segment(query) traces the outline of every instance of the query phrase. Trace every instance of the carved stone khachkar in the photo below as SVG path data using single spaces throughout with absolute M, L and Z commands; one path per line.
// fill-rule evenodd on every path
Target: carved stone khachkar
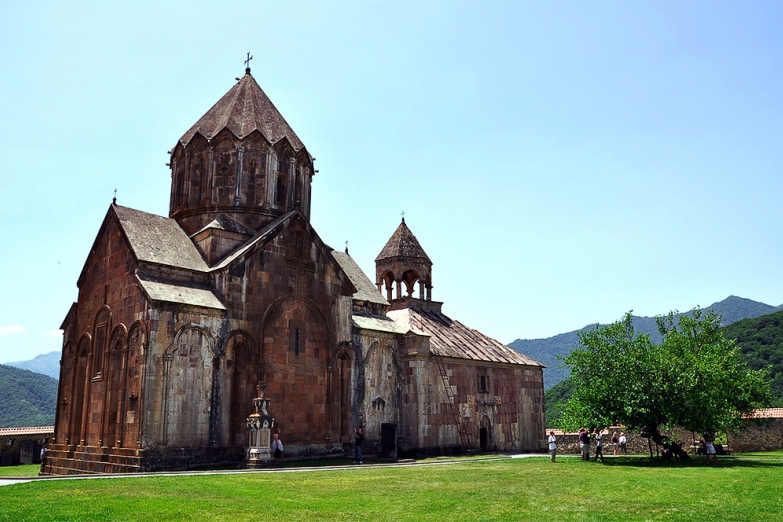
M 264 397 L 263 391 L 259 386 L 258 397 L 253 399 L 254 412 L 247 419 L 247 425 L 250 431 L 250 445 L 247 450 L 247 468 L 263 467 L 271 461 L 270 444 L 270 437 L 272 429 L 274 426 L 274 417 L 270 416 L 267 410 L 271 400 Z

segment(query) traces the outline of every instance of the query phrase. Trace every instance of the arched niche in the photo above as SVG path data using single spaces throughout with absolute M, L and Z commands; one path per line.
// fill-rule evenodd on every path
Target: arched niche
M 206 447 L 209 442 L 209 424 L 212 388 L 212 370 L 214 354 L 213 341 L 209 331 L 197 325 L 183 326 L 176 334 L 174 342 L 164 355 L 164 402 L 163 406 L 162 439 L 166 445 L 179 447 Z
M 352 429 L 354 422 L 352 412 L 352 407 L 354 399 L 353 394 L 355 387 L 355 364 L 356 354 L 354 346 L 348 342 L 342 342 L 336 347 L 332 360 L 332 389 L 334 420 L 334 425 L 337 432 L 335 439 L 343 444 L 351 442 Z
M 230 374 L 230 406 L 229 410 L 230 444 L 236 447 L 243 447 L 247 445 L 247 435 L 246 420 L 248 415 L 253 412 L 252 399 L 256 397 L 258 383 L 260 379 L 260 360 L 256 342 L 248 332 L 236 331 L 230 334 L 225 346 L 225 371 Z

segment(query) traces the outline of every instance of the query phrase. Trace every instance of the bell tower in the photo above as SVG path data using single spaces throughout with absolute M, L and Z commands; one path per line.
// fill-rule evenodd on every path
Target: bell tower
M 410 301 L 432 301 L 432 263 L 414 235 L 407 226 L 403 217 L 400 224 L 375 260 L 376 266 L 376 283 L 378 289 L 395 308 L 406 304 Z
M 247 66 L 244 76 L 182 136 L 172 150 L 170 164 L 172 180 L 169 216 L 177 221 L 188 234 L 193 234 L 222 214 L 251 229 L 256 230 L 283 214 L 298 209 L 309 221 L 311 181 L 314 171 L 312 158 L 301 141 L 258 84 Z

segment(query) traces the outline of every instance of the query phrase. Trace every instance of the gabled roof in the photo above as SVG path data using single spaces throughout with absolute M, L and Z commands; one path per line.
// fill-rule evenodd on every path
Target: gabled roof
M 117 216 L 123 231 L 137 260 L 150 263 L 163 265 L 201 272 L 207 272 L 209 268 L 191 240 L 174 219 L 163 217 L 114 204 L 112 208 Z
M 202 117 L 180 139 L 181 145 L 187 145 L 197 133 L 210 140 L 225 128 L 241 139 L 256 131 L 260 132 L 270 143 L 275 143 L 283 138 L 287 139 L 295 151 L 302 149 L 304 145 L 251 75 L 248 68 L 245 75 Z
M 181 283 L 163 282 L 155 281 L 137 275 L 137 279 L 145 293 L 152 301 L 158 301 L 175 303 L 189 305 L 204 308 L 210 308 L 220 310 L 227 310 L 222 303 L 214 294 L 211 290 L 187 285 Z
M 454 358 L 501 363 L 507 363 L 531 366 L 544 367 L 544 365 L 512 349 L 493 339 L 454 320 L 439 312 L 407 308 L 388 312 L 387 315 L 404 328 L 408 329 L 416 333 L 430 336 L 430 351 L 435 355 Z
M 217 229 L 251 236 L 255 234 L 255 232 L 247 227 L 223 214 L 220 215 L 190 237 L 193 237 L 209 229 Z
M 319 248 L 332 252 L 332 248 L 325 244 L 320 238 L 312 226 L 299 210 L 294 210 L 283 214 L 260 230 L 251 238 L 224 259 L 210 269 L 211 272 L 222 270 L 239 261 L 276 238 L 280 233 L 296 221 L 303 224 L 307 232 Z M 356 287 L 348 276 L 344 281 L 346 286 L 344 295 L 351 295 L 355 293 Z M 333 255 L 330 261 L 334 263 L 334 267 L 338 273 L 344 271 Z
M 259 231 L 255 233 L 256 235 L 250 239 L 235 251 L 212 268 L 212 271 L 219 270 L 228 266 L 242 258 L 257 245 L 263 245 L 272 240 L 284 229 L 287 227 L 290 222 L 296 215 L 299 211 L 289 211 L 268 224 Z
M 385 299 L 362 270 L 350 256 L 347 252 L 341 252 L 333 249 L 332 255 L 351 281 L 357 290 L 353 295 L 353 299 L 389 306 L 389 302 Z
M 403 217 L 401 223 L 386 244 L 376 259 L 376 261 L 396 257 L 422 258 L 431 264 L 431 261 L 415 237 L 407 226 Z

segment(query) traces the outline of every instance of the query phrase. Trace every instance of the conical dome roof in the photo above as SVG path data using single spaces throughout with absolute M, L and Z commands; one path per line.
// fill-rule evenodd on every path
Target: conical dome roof
M 254 131 L 258 131 L 272 144 L 285 137 L 296 152 L 302 149 L 304 145 L 252 76 L 247 68 L 246 74 L 205 114 L 180 138 L 180 142 L 184 147 L 198 133 L 209 140 L 226 128 L 238 138 L 242 139 Z
M 432 263 L 414 235 L 407 226 L 403 217 L 401 223 L 386 244 L 375 260 L 379 261 L 396 257 L 421 258 L 425 259 L 428 263 Z

